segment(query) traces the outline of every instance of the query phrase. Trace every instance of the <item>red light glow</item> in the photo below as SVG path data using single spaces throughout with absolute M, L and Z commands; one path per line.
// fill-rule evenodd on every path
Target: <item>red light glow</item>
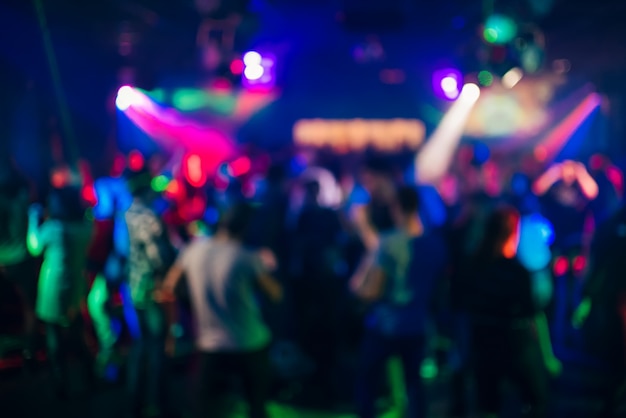
M 620 198 L 623 194 L 624 190 L 624 176 L 620 169 L 613 166 L 607 167 L 606 173 L 607 177 L 611 183 L 615 188 Z
M 113 177 L 117 177 L 121 176 L 126 166 L 126 162 L 124 156 L 122 155 L 118 155 L 114 158 L 111 170 L 111 176 Z
M 595 154 L 590 158 L 589 163 L 590 169 L 595 170 L 601 170 L 604 165 L 604 157 L 599 154 Z
M 242 157 L 230 163 L 229 168 L 230 174 L 234 177 L 238 177 L 242 176 L 246 174 L 250 171 L 251 167 L 251 162 L 249 158 L 246 157 Z
M 65 186 L 67 184 L 68 180 L 66 173 L 63 171 L 56 171 L 52 173 L 51 178 L 51 183 L 53 187 L 57 188 L 61 188 Z
M 129 163 L 129 168 L 134 171 L 139 171 L 143 169 L 145 162 L 145 160 L 143 156 L 139 151 L 135 150 L 134 150 L 129 153 L 128 165 Z
M 206 173 L 203 167 L 202 160 L 200 156 L 196 154 L 191 154 L 193 155 L 188 156 L 185 164 L 185 176 L 190 185 L 194 187 L 202 187 L 206 182 L 207 178 Z
M 553 270 L 555 277 L 559 277 L 563 276 L 568 272 L 569 268 L 569 263 L 567 258 L 565 257 L 558 257 L 555 261 L 554 263 Z
M 89 185 L 84 186 L 81 192 L 82 197 L 84 201 L 88 203 L 89 205 L 94 206 L 97 204 L 97 196 L 93 184 L 89 184 Z
M 230 92 L 232 88 L 232 84 L 231 83 L 228 79 L 224 78 L 216 78 L 212 84 L 211 83 L 211 88 L 217 93 L 225 93 Z
M 240 75 L 243 73 L 245 65 L 241 59 L 236 59 L 231 62 L 230 67 L 231 72 L 235 75 Z
M 194 220 L 200 219 L 205 211 L 206 209 L 206 203 L 204 199 L 200 196 L 195 196 L 187 201 L 180 207 L 179 211 L 180 215 L 184 220 L 188 222 Z
M 576 257 L 575 257 L 573 261 L 573 269 L 575 273 L 580 273 L 584 271 L 586 267 L 586 259 L 584 256 L 580 255 Z

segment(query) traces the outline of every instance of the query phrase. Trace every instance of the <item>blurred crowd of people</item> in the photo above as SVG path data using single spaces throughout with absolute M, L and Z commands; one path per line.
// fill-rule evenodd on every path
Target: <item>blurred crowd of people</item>
M 626 291 L 622 282 L 626 250 L 626 211 L 621 203 L 620 178 L 608 174 L 606 182 L 593 170 L 607 174 L 608 159 L 590 165 L 565 160 L 533 178 L 516 172 L 505 177 L 494 164 L 458 165 L 436 185 L 416 185 L 404 179 L 386 157 L 370 157 L 346 178 L 333 184 L 343 195 L 328 205 L 328 182 L 318 175 L 305 175 L 290 180 L 279 165 L 270 169 L 263 192 L 251 198 L 238 191 L 205 190 L 216 203 L 215 216 L 206 211 L 193 221 L 171 223 L 147 166 L 95 181 L 95 207 L 83 205 L 80 186 L 51 187 L 44 204 L 34 203 L 27 183 L 17 171 L 4 166 L 0 180 L 0 266 L 3 280 L 16 290 L 22 309 L 25 363 L 32 361 L 42 329 L 57 396 L 68 397 L 68 363 L 73 357 L 84 365 L 90 383 L 112 378 L 124 358 L 125 381 L 131 403 L 130 413 L 140 416 L 162 416 L 165 412 L 163 389 L 167 376 L 166 359 L 181 352 L 181 336 L 191 334 L 198 358 L 191 376 L 195 388 L 189 402 L 192 416 L 220 416 L 223 382 L 236 375 L 252 418 L 265 418 L 274 375 L 288 375 L 271 353 L 276 341 L 292 341 L 311 363 L 310 380 L 328 401 L 337 395 L 333 384 L 343 351 L 355 358 L 354 401 L 359 417 L 377 417 L 377 401 L 387 383 L 385 369 L 392 356 L 402 360 L 407 417 L 427 417 L 428 404 L 422 372 L 438 334 L 447 334 L 453 347 L 446 366 L 451 370 L 451 416 L 468 416 L 473 408 L 484 417 L 498 416 L 503 381 L 512 382 L 521 396 L 524 417 L 548 417 L 550 376 L 558 376 L 563 368 L 552 347 L 548 316 L 552 301 L 553 273 L 554 261 L 558 256 L 584 257 L 585 294 L 569 321 L 581 328 L 592 309 L 611 310 L 618 328 L 626 337 Z M 623 389 L 618 378 L 604 404 L 604 416 L 611 416 Z M 535 238 L 524 225 L 540 216 L 544 232 Z

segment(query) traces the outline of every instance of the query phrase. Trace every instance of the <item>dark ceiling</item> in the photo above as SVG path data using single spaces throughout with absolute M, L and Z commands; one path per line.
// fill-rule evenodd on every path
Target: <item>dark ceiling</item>
M 626 18 L 626 1 L 620 0 L 452 0 L 431 1 L 421 0 L 265 0 L 271 7 L 288 9 L 298 8 L 336 8 L 360 17 L 360 30 L 375 30 L 383 18 L 392 16 L 397 12 L 404 16 L 404 24 L 421 26 L 432 33 L 432 29 L 438 27 L 445 30 L 453 17 L 460 16 L 466 19 L 468 25 L 478 25 L 486 10 L 490 9 L 514 14 L 519 20 L 536 23 L 546 34 L 549 57 L 570 59 L 575 67 L 596 76 L 626 69 L 626 25 L 622 25 Z M 199 18 L 194 5 L 197 0 L 117 0 L 95 1 L 73 0 L 42 0 L 51 25 L 61 25 L 80 33 L 100 48 L 114 43 L 115 33 L 121 21 L 132 20 L 138 25 L 175 25 L 180 28 L 195 26 Z M 4 0 L 4 6 L 34 16 L 34 5 L 38 0 Z M 248 0 L 222 0 L 225 8 L 230 10 L 245 9 Z M 549 13 L 538 13 L 532 4 L 538 5 Z
M 57 63 L 64 75 L 63 85 L 70 105 L 76 112 L 75 118 L 90 126 L 84 130 L 88 135 L 103 136 L 104 129 L 110 122 L 103 111 L 103 103 L 116 86 L 118 68 L 128 65 L 150 70 L 157 68 L 184 64 L 195 59 L 195 36 L 201 17 L 195 8 L 195 0 L 2 0 L 0 7 L 0 82 L 3 93 L 0 98 L 0 130 L 6 128 L 15 97 L 22 96 L 28 81 L 43 86 L 51 103 L 56 103 L 49 60 L 42 42 L 41 28 L 35 5 L 43 4 L 56 53 Z M 510 14 L 520 21 L 534 23 L 545 33 L 547 59 L 568 59 L 571 63 L 572 73 L 594 82 L 603 91 L 626 97 L 626 24 L 626 0 L 317 0 L 255 0 L 250 3 L 264 3 L 285 16 L 301 16 L 309 14 L 329 14 L 327 21 L 339 23 L 333 16 L 343 13 L 345 29 L 347 14 L 359 17 L 355 30 L 364 34 L 388 29 L 397 30 L 400 23 L 419 39 L 432 43 L 446 37 L 461 46 L 474 36 L 488 9 Z M 118 53 L 119 35 L 123 22 L 129 22 L 142 42 L 133 57 L 121 58 Z M 221 14 L 234 10 L 244 10 L 249 0 L 223 0 L 226 7 Z M 455 31 L 451 22 L 460 20 L 464 22 L 464 29 Z M 392 26 L 380 25 L 382 16 L 392 20 Z

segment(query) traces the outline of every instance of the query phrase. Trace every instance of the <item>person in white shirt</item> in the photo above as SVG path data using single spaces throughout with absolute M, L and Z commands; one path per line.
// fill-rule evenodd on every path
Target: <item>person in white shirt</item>
M 200 374 L 197 413 L 202 414 L 207 406 L 203 400 L 210 402 L 216 400 L 216 390 L 223 377 L 234 374 L 240 378 L 252 418 L 266 418 L 267 414 L 265 405 L 268 391 L 270 370 L 268 352 L 271 334 L 263 319 L 255 296 L 258 289 L 273 301 L 279 301 L 282 297 L 282 287 L 268 274 L 276 265 L 273 255 L 267 251 L 254 253 L 244 248 L 241 241 L 248 229 L 253 212 L 252 207 L 244 202 L 233 206 L 225 215 L 219 225 L 217 233 L 212 238 L 198 238 L 180 256 L 167 275 L 163 288 L 163 298 L 173 298 L 175 286 L 184 274 L 187 280 L 196 324 L 196 345 L 201 354 Z M 211 416 L 220 416 L 218 404 L 214 403 L 210 405 Z

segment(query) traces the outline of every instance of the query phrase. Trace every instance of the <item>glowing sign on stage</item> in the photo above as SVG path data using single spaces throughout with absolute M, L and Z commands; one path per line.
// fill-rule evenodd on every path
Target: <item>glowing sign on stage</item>
M 372 148 L 381 151 L 392 152 L 407 149 L 415 150 L 424 142 L 426 130 L 423 121 L 412 119 L 371 120 L 360 119 L 340 120 L 311 119 L 298 121 L 294 126 L 293 133 L 295 143 L 301 146 L 319 148 L 331 148 L 337 152 L 345 153 L 362 151 L 368 148 Z
M 541 133 L 551 120 L 551 113 L 549 105 L 554 95 L 555 88 L 562 83 L 562 79 L 547 77 L 532 78 L 528 77 L 521 78 L 520 70 L 515 69 L 507 73 L 501 81 L 495 80 L 490 88 L 484 91 L 474 107 L 466 125 L 465 134 L 476 138 L 491 139 L 508 137 L 525 138 L 531 138 Z

